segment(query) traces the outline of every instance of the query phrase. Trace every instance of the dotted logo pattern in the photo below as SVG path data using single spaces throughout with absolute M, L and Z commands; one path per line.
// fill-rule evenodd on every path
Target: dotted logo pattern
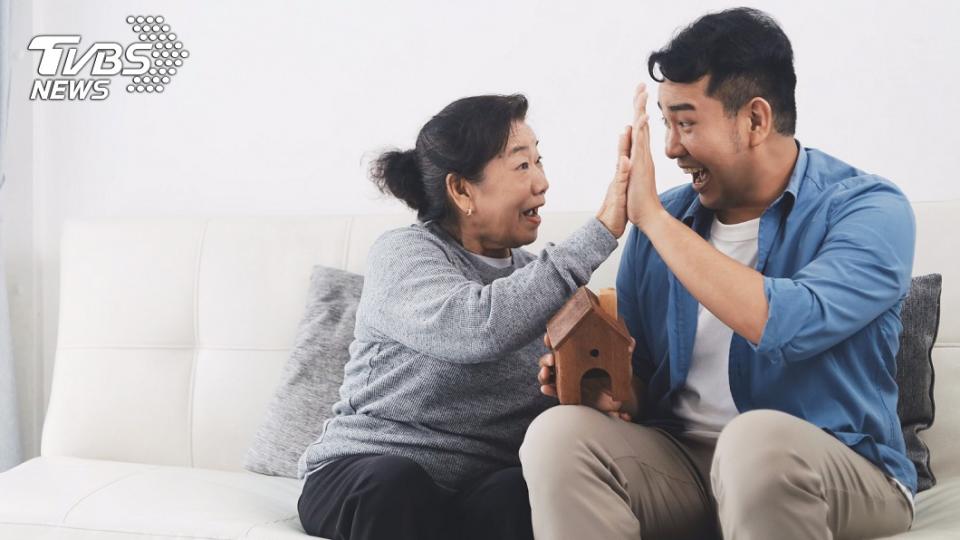
M 166 24 L 163 16 L 156 16 L 130 15 L 125 19 L 141 42 L 150 43 L 152 47 L 150 55 L 153 62 L 147 73 L 133 77 L 125 89 L 130 93 L 162 93 L 189 55 L 189 51 L 183 48 L 183 43 L 177 40 L 177 35 L 173 33 L 170 25 Z

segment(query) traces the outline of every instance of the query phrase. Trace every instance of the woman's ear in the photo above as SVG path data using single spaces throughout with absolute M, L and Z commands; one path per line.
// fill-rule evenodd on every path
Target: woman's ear
M 472 197 L 472 190 L 469 182 L 465 181 L 461 176 L 453 173 L 448 173 L 445 180 L 447 193 L 455 206 L 464 214 L 470 215 L 474 212 L 474 207 Z

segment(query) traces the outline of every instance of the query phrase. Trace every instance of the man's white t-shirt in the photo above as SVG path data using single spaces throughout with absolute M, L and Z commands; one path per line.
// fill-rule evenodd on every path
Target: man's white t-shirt
M 700 304 L 698 308 L 698 320 L 690 368 L 684 387 L 679 393 L 674 404 L 674 413 L 685 422 L 685 433 L 693 436 L 717 440 L 722 429 L 739 413 L 733 400 L 729 382 L 729 352 L 733 331 Z M 727 225 L 714 218 L 711 227 L 709 243 L 722 253 L 751 268 L 755 268 L 758 260 L 758 242 L 760 218 L 736 224 Z M 893 479 L 913 508 L 914 502 L 912 494 L 900 481 Z
M 690 367 L 684 388 L 680 391 L 674 403 L 674 413 L 685 421 L 687 433 L 716 439 L 724 426 L 738 414 L 730 389 L 728 369 L 730 344 L 734 332 L 701 304 L 698 307 L 698 320 Z M 719 251 L 745 265 L 754 268 L 758 259 L 758 242 L 760 218 L 736 224 L 727 225 L 714 218 L 708 242 Z

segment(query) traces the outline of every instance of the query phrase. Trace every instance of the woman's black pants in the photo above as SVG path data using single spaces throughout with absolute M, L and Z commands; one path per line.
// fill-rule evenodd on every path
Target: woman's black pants
M 438 486 L 421 466 L 410 459 L 396 456 L 363 455 L 340 458 L 308 476 L 298 503 L 299 516 L 304 529 L 310 535 L 337 540 L 533 540 L 527 488 L 519 467 L 506 468 L 475 481 L 456 492 Z

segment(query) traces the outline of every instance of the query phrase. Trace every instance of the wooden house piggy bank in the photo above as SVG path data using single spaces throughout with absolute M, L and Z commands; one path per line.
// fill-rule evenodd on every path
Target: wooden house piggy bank
M 602 289 L 600 298 L 586 287 L 580 287 L 573 296 L 548 322 L 546 332 L 555 361 L 556 383 L 560 404 L 581 404 L 581 380 L 586 373 L 595 369 L 602 370 L 609 376 L 613 398 L 625 402 L 631 394 L 632 367 L 631 362 L 635 343 L 622 321 L 617 316 L 615 289 Z

